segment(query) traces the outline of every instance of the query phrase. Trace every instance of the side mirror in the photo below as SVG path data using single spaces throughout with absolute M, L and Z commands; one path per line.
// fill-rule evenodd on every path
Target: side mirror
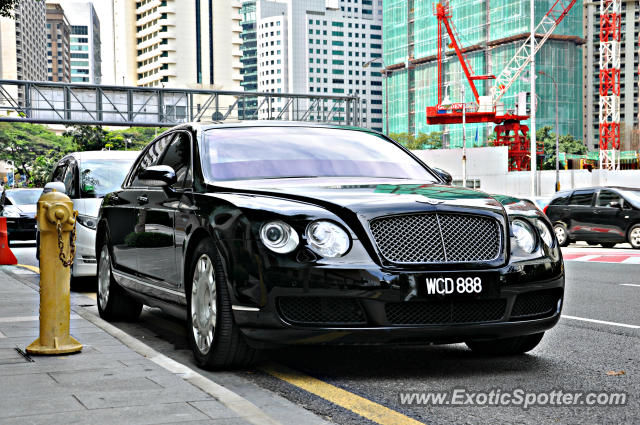
M 138 177 L 138 182 L 143 185 L 151 187 L 167 187 L 175 184 L 177 180 L 175 172 L 171 167 L 164 165 L 158 165 L 156 166 L 151 166 L 141 171 Z
M 441 179 L 443 179 L 446 185 L 450 185 L 452 183 L 453 179 L 451 175 L 447 172 L 441 169 L 437 168 L 432 168 L 438 175 Z
M 46 184 L 44 188 L 42 193 L 48 193 L 54 191 L 55 191 L 66 194 L 66 188 L 64 184 L 64 183 L 58 181 L 54 181 Z
M 612 201 L 609 203 L 609 207 L 613 208 L 622 209 L 622 206 L 620 202 L 616 201 Z

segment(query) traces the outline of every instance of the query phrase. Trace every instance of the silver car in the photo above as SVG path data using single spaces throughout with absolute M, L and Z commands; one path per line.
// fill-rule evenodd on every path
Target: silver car
M 74 208 L 79 212 L 76 228 L 76 253 L 71 272 L 71 277 L 97 276 L 95 245 L 97 218 L 104 195 L 120 188 L 123 181 L 132 164 L 138 156 L 139 151 L 87 151 L 85 152 L 75 152 L 67 155 L 60 160 L 54 169 L 50 178 L 49 182 L 61 182 L 64 186 L 64 191 L 73 200 Z

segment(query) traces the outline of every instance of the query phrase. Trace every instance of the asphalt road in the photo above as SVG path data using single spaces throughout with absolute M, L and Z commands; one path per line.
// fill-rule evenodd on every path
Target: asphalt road
M 516 357 L 489 358 L 475 355 L 462 345 L 378 348 L 374 347 L 347 348 L 342 347 L 289 348 L 264 352 L 260 363 L 253 369 L 221 373 L 206 372 L 205 375 L 250 399 L 254 396 L 264 398 L 264 389 L 270 390 L 335 423 L 344 424 L 371 423 L 347 408 L 341 407 L 267 373 L 272 364 L 282 365 L 376 403 L 420 422 L 432 424 L 477 423 L 637 423 L 640 413 L 640 308 L 640 265 L 575 262 L 566 263 L 567 286 L 563 318 L 557 326 L 546 334 L 541 344 L 529 354 Z M 470 393 L 521 390 L 534 393 L 562 390 L 566 392 L 624 392 L 628 394 L 626 406 L 538 406 L 524 409 L 520 406 L 461 406 L 407 405 L 400 402 L 400 392 L 449 392 L 464 388 Z M 139 323 L 115 325 L 166 355 L 193 367 L 183 323 L 156 310 L 145 308 Z M 305 423 L 301 418 L 291 418 L 282 407 L 265 401 L 264 408 L 284 424 Z M 36 265 L 33 247 L 12 247 L 21 263 Z M 77 288 L 81 292 L 96 290 L 90 281 Z M 95 303 L 87 297 L 87 304 Z

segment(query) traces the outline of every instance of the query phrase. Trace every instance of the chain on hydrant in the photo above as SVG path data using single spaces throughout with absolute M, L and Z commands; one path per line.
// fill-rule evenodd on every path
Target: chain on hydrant
M 70 316 L 70 269 L 75 253 L 75 230 L 77 211 L 73 211 L 73 204 L 69 197 L 60 192 L 52 191 L 41 196 L 37 205 L 37 218 L 40 235 L 40 329 L 39 338 L 27 347 L 27 352 L 31 354 L 61 354 L 79 352 L 83 346 L 69 334 Z
M 58 242 L 59 256 L 60 260 L 65 267 L 70 267 L 73 263 L 75 255 L 76 247 L 76 220 L 78 215 L 77 211 L 73 211 L 73 216 L 74 222 L 73 227 L 71 231 L 71 237 L 70 254 L 68 260 L 64 252 L 63 232 L 61 220 L 57 220 L 56 224 L 56 228 L 58 237 Z

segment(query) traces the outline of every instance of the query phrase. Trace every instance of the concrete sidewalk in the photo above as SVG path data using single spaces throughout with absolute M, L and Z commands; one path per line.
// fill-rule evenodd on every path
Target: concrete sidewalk
M 36 289 L 14 277 L 23 269 L 3 265 L 0 269 L 0 424 L 110 424 L 195 423 L 230 424 L 265 423 L 253 408 L 244 414 L 232 403 L 251 403 L 229 392 L 218 399 L 203 390 L 209 383 L 196 387 L 186 380 L 184 374 L 200 376 L 195 372 L 180 370 L 171 371 L 171 367 L 162 367 L 160 363 L 138 353 L 87 319 L 81 307 L 72 303 L 71 334 L 84 345 L 80 354 L 56 356 L 26 356 L 23 351 L 38 335 L 38 324 L 39 295 Z

